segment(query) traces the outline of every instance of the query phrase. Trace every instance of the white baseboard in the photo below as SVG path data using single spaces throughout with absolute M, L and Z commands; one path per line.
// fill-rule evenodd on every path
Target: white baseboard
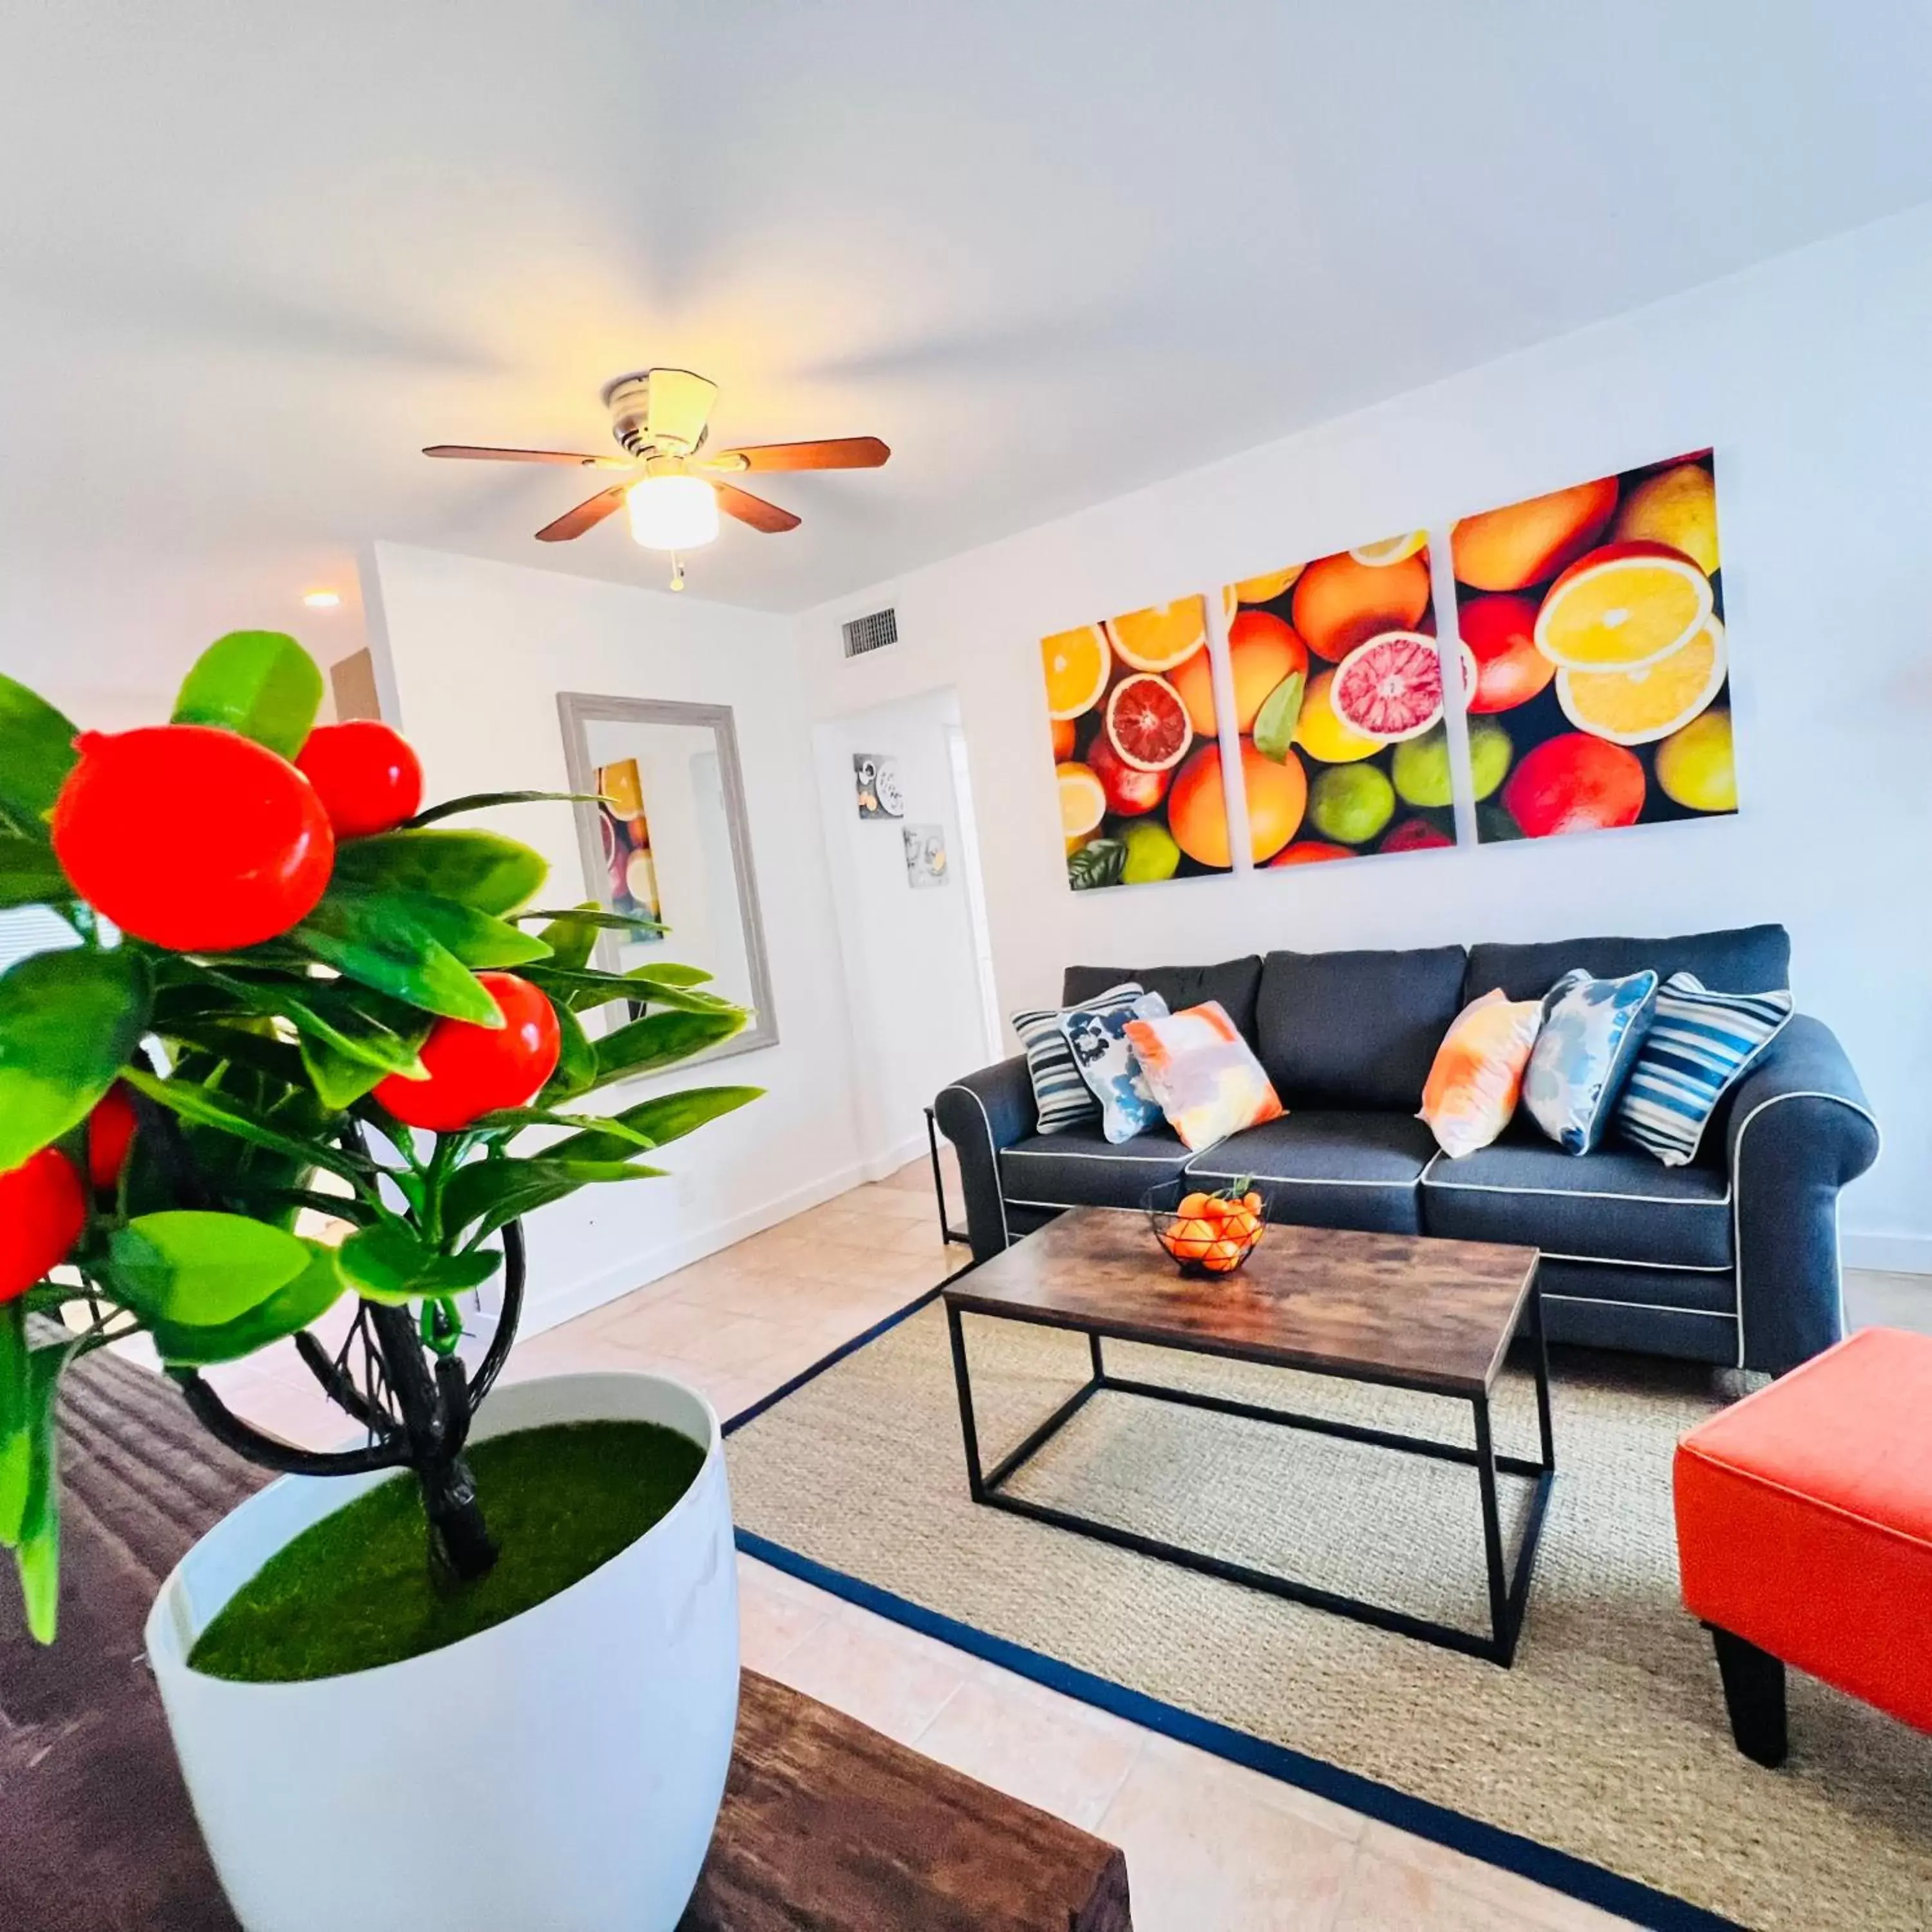
M 579 1316 L 632 1289 L 642 1286 L 776 1225 L 872 1179 L 880 1178 L 868 1162 L 850 1163 L 783 1195 L 651 1249 L 633 1253 L 611 1267 L 563 1288 L 528 1298 L 519 1331 L 526 1338 Z
M 1845 1266 L 1861 1270 L 1932 1275 L 1932 1236 L 1857 1233 L 1847 1231 L 1841 1235 L 1841 1258 Z
M 910 1136 L 896 1146 L 867 1158 L 861 1164 L 866 1180 L 876 1180 L 887 1178 L 911 1162 L 928 1158 L 929 1149 L 924 1136 Z

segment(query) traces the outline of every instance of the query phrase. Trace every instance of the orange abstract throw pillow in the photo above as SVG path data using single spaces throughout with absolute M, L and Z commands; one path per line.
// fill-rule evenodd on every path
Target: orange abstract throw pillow
M 1284 1110 L 1264 1070 L 1222 1005 L 1213 1000 L 1168 1016 L 1131 1019 L 1124 1030 L 1149 1090 L 1178 1136 L 1189 1149 L 1198 1151 L 1238 1131 L 1277 1118 Z
M 1452 1024 L 1436 1057 L 1426 1082 L 1419 1117 L 1430 1126 L 1441 1148 L 1453 1159 L 1467 1156 L 1492 1143 L 1508 1125 L 1518 1103 L 1522 1078 L 1543 1019 L 1542 1001 L 1510 1002 L 1498 988 L 1486 993 L 1467 1006 Z

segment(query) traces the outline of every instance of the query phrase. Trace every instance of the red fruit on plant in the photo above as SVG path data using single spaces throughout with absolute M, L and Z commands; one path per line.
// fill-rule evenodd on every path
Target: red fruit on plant
M 314 785 L 338 838 L 363 838 L 393 830 L 414 815 L 422 803 L 423 779 L 420 763 L 411 746 L 391 727 L 375 719 L 359 719 L 314 728 L 294 761 Z
M 138 1122 L 127 1086 L 117 1082 L 96 1105 L 88 1118 L 86 1141 L 89 1180 L 96 1190 L 110 1191 L 117 1186 Z
M 14 1300 L 38 1282 L 68 1256 L 86 1224 L 86 1203 L 80 1177 L 67 1156 L 56 1148 L 41 1148 L 16 1168 L 0 1174 L 0 1304 Z
M 1452 847 L 1454 840 L 1427 820 L 1416 817 L 1406 820 L 1394 827 L 1382 841 L 1378 849 L 1384 852 L 1396 852 Z
M 210 952 L 242 948 L 279 936 L 300 922 L 322 896 L 332 870 L 335 839 L 326 812 L 307 777 L 274 752 L 224 728 L 171 724 L 113 735 L 85 732 L 75 741 L 80 759 L 64 782 L 52 814 L 52 842 L 66 875 L 80 895 L 127 934 L 172 951 Z
M 446 1017 L 436 1022 L 421 1052 L 429 1078 L 419 1082 L 390 1074 L 374 1088 L 374 1096 L 396 1119 L 412 1126 L 441 1132 L 459 1131 L 486 1113 L 526 1105 L 550 1078 L 560 1054 L 561 1038 L 557 1017 L 546 995 L 530 983 L 511 974 L 486 971 L 476 976 L 503 1016 L 505 1025 L 498 1030 Z
M 1472 598 L 1458 611 L 1460 638 L 1476 659 L 1476 686 L 1468 707 L 1472 713 L 1493 713 L 1516 707 L 1541 693 L 1556 674 L 1556 665 L 1536 649 L 1533 636 L 1538 607 L 1534 598 L 1506 593 Z
M 1646 780 L 1643 765 L 1634 752 L 1583 733 L 1572 731 L 1540 743 L 1519 762 L 1502 789 L 1501 801 L 1525 834 L 1533 838 L 1630 825 L 1636 821 L 1645 802 Z
M 1166 796 L 1173 776 L 1172 770 L 1149 771 L 1135 768 L 1119 756 L 1104 734 L 1096 739 L 1089 752 L 1086 763 L 1101 782 L 1109 812 L 1119 815 L 1137 815 L 1156 807 Z

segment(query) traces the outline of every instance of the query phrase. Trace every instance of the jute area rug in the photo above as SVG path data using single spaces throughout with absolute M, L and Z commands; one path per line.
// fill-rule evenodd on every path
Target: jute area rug
M 1518 1658 L 1509 1671 L 970 1502 L 943 1310 L 931 1304 L 821 1370 L 732 1434 L 728 1454 L 736 1522 L 756 1540 L 1071 1671 L 1058 1682 L 1103 1702 L 1114 1686 L 1282 1751 L 1251 1760 L 1320 1789 L 1324 1766 L 1367 1781 L 1348 1801 L 1657 1925 L 1736 1923 L 1770 1932 L 1918 1932 L 1932 1921 L 1932 1741 L 1804 1678 L 1791 1677 L 1792 1759 L 1775 1774 L 1742 1758 L 1730 1742 L 1708 1640 L 1678 1601 L 1670 1498 L 1671 1450 L 1679 1435 L 1718 1405 L 1703 1371 L 1558 1354 L 1555 1372 L 1557 1475 Z M 1124 1394 L 1102 1394 L 1016 1480 L 1016 1492 L 1203 1550 L 1476 1629 L 1484 1603 L 1478 1493 L 1469 1469 Z M 1108 1342 L 1108 1368 L 1146 1380 L 1467 1442 L 1466 1405 Z M 1087 1376 L 1083 1338 L 967 1316 L 982 1447 L 988 1466 Z M 1498 1403 L 1499 1448 L 1534 1454 L 1534 1410 L 1527 1377 L 1511 1376 Z M 1527 1486 L 1506 1481 L 1505 1538 Z M 1593 1883 L 1594 1868 L 1651 1890 Z

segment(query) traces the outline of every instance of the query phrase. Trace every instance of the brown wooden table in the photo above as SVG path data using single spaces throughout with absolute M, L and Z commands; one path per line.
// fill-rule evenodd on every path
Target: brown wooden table
M 1113 1208 L 1070 1210 L 944 1288 L 970 1490 L 974 1501 L 1509 1666 L 1516 1648 L 1555 1463 L 1536 1248 L 1273 1224 L 1239 1272 L 1202 1280 L 1184 1278 L 1154 1239 L 1144 1214 Z M 1010 1492 L 1004 1486 L 1096 1394 L 1104 1390 L 1136 1395 L 1473 1466 L 1478 1474 L 1490 1617 L 1488 1633 L 1474 1633 L 1180 1546 Z M 1109 1372 L 1102 1345 L 1108 1338 L 1429 1393 L 1468 1402 L 1474 1414 L 1474 1448 L 1148 1382 Z M 1090 1378 L 989 1471 L 982 1467 L 962 1316 L 970 1313 L 1085 1334 L 1090 1344 Z M 1525 1325 L 1532 1347 L 1540 1436 L 1539 1462 L 1496 1454 L 1490 1402 L 1512 1340 Z M 1497 1490 L 1498 1472 L 1534 1481 L 1513 1576 L 1504 1561 Z
M 17 1932 L 239 1932 L 208 1859 L 170 1744 L 158 1697 L 140 1650 L 140 1628 L 159 1583 L 197 1536 L 266 1479 L 205 1436 L 168 1384 L 118 1360 L 97 1355 L 67 1378 L 61 1642 L 46 1650 L 26 1636 L 10 1577 L 0 1576 L 0 1928 Z M 1130 1932 L 1125 1860 L 1114 1846 L 916 1754 L 814 1700 L 747 1671 L 736 1749 L 716 1836 L 682 1932 Z

